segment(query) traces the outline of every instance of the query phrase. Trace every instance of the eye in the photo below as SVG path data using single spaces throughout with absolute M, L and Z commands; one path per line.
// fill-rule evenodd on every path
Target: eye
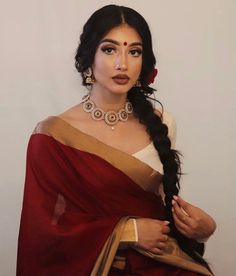
M 103 47 L 101 48 L 102 52 L 103 52 L 109 55 L 113 54 L 115 50 L 113 47 Z
M 141 55 L 142 54 L 142 50 L 140 49 L 132 49 L 134 50 L 130 50 L 130 54 L 135 57 L 137 57 Z

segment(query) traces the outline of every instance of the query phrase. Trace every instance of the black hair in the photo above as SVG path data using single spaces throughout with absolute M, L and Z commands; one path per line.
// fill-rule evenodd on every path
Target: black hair
M 152 39 L 149 27 L 145 19 L 136 11 L 128 7 L 113 5 L 107 5 L 98 10 L 93 13 L 84 26 L 83 31 L 80 37 L 80 43 L 77 50 L 75 58 L 75 66 L 82 76 L 83 81 L 83 85 L 86 85 L 83 73 L 93 64 L 95 53 L 99 43 L 104 36 L 113 28 L 125 23 L 134 28 L 138 33 L 142 39 L 143 45 L 142 67 L 140 77 L 141 87 L 134 87 L 129 90 L 128 94 L 128 98 L 132 104 L 134 109 L 134 114 L 138 117 L 140 122 L 145 125 L 148 132 L 158 153 L 160 159 L 163 165 L 163 185 L 165 196 L 165 204 L 166 220 L 170 221 L 171 234 L 177 241 L 182 250 L 184 251 L 194 259 L 209 268 L 205 260 L 202 258 L 203 250 L 202 244 L 196 242 L 187 238 L 180 233 L 175 226 L 172 214 L 172 199 L 174 195 L 178 195 L 180 187 L 179 183 L 181 171 L 179 152 L 171 148 L 171 142 L 168 136 L 168 127 L 162 121 L 162 116 L 157 115 L 152 103 L 150 101 L 150 95 L 156 90 L 149 86 L 148 80 L 155 67 L 156 59 L 153 52 L 152 43 Z
M 95 53 L 97 49 L 98 45 L 101 40 L 111 29 L 120 25 L 123 23 L 126 23 L 130 26 L 136 29 L 142 39 L 143 47 L 143 64 L 142 69 L 140 75 L 140 82 L 146 86 L 146 90 L 152 92 L 153 90 L 146 83 L 148 79 L 154 68 L 156 61 L 152 48 L 152 43 L 151 34 L 148 25 L 143 17 L 137 12 L 133 9 L 121 6 L 111 5 L 107 5 L 93 13 L 84 26 L 83 31 L 80 37 L 80 44 L 77 50 L 75 58 L 75 65 L 79 73 L 81 73 L 83 81 L 83 85 L 85 85 L 85 79 L 83 73 L 93 64 Z

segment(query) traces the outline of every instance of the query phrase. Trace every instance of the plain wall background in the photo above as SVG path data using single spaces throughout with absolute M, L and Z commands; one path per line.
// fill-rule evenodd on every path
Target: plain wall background
M 133 7 L 145 17 L 151 28 L 159 73 L 155 85 L 158 90 L 157 95 L 164 105 L 176 117 L 178 128 L 177 147 L 183 154 L 183 170 L 186 174 L 182 180 L 182 194 L 185 199 L 202 208 L 215 217 L 219 228 L 207 243 L 206 257 L 212 265 L 216 275 L 235 276 L 235 230 L 236 167 L 235 124 L 236 107 L 235 86 L 236 58 L 236 36 L 235 32 L 236 20 L 236 1 L 232 0 L 179 0 L 114 1 L 110 1 L 50 0 L 38 0 L 4 1 L 0 0 L 0 127 L 1 131 L 0 158 L 0 275 L 7 276 L 15 275 L 16 248 L 22 200 L 25 171 L 25 158 L 28 139 L 37 122 L 50 115 L 55 115 L 80 101 L 81 95 L 87 90 L 82 87 L 80 77 L 74 68 L 74 56 L 82 26 L 93 11 L 106 4 L 117 3 Z

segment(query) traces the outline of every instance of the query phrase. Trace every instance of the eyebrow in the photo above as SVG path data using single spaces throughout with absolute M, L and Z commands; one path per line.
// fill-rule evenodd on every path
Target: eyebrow
M 121 45 L 121 43 L 115 40 L 111 39 L 104 39 L 100 41 L 99 45 L 105 42 L 109 42 L 119 46 Z M 142 46 L 144 45 L 140 42 L 134 42 L 132 43 L 131 43 L 127 46 Z

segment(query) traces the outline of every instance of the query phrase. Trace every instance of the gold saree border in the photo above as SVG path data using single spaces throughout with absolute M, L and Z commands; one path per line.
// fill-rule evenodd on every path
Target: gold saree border
M 120 243 L 121 237 L 125 227 L 126 222 L 132 217 L 127 216 L 120 219 L 120 220 L 115 227 L 112 233 L 107 240 L 101 252 L 98 257 L 96 262 L 90 275 L 91 276 L 96 276 L 100 275 L 103 276 L 107 276 L 114 260 L 116 253 Z
M 111 234 L 108 238 L 103 248 L 96 261 L 90 276 L 108 276 L 111 266 L 116 267 L 122 270 L 125 268 L 125 263 L 126 261 L 124 257 L 116 256 L 116 255 L 125 226 L 128 220 L 134 217 L 127 217 L 122 218 L 117 224 Z M 149 251 L 133 246 L 133 248 L 140 253 L 145 256 L 166 264 L 186 270 L 195 272 L 202 275 L 209 276 L 214 276 L 207 268 L 193 260 L 191 257 L 181 250 L 174 238 L 169 237 L 167 242 L 167 246 L 163 254 L 161 255 L 154 254 Z
M 74 127 L 63 119 L 57 116 L 51 116 L 38 123 L 33 133 L 34 134 L 44 134 L 52 137 L 64 145 L 69 146 L 82 151 L 97 155 L 124 173 L 143 189 L 148 190 L 153 187 L 153 183 L 158 183 L 157 180 L 161 183 L 162 175 L 158 172 L 154 170 L 148 165 L 135 157 L 127 153 L 121 151 L 110 146 L 106 144 L 94 137 L 90 135 L 85 133 Z
M 136 247 L 135 250 L 144 255 L 158 261 L 177 267 L 187 270 L 189 270 L 198 273 L 202 275 L 210 276 L 214 275 L 205 267 L 194 260 L 183 251 L 181 249 L 174 238 L 170 237 L 169 237 L 167 242 L 167 246 L 163 254 L 162 255 L 154 254 L 149 251 L 144 250 Z

